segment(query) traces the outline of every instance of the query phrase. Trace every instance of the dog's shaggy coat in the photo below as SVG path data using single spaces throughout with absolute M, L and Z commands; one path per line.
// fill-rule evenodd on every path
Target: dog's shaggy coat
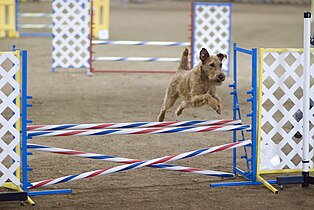
M 176 111 L 176 115 L 181 115 L 184 109 L 191 107 L 199 107 L 205 104 L 207 104 L 215 110 L 219 114 L 221 113 L 222 109 L 221 99 L 216 95 L 216 87 L 222 84 L 225 79 L 225 76 L 222 71 L 222 63 L 223 59 L 228 57 L 224 54 L 220 53 L 219 54 L 210 56 L 206 49 L 204 47 L 200 52 L 200 58 L 201 62 L 196 66 L 190 70 L 188 62 L 188 50 L 187 48 L 183 51 L 177 72 L 174 75 L 167 89 L 162 106 L 160 112 L 158 116 L 158 121 L 164 121 L 166 111 L 173 106 L 176 100 L 180 97 L 182 101 Z

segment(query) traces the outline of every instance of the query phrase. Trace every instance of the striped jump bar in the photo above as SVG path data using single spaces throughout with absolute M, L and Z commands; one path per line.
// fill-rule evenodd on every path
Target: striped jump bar
M 52 17 L 52 14 L 50 13 L 23 13 L 19 14 L 19 17 Z
M 130 128 L 138 128 L 161 127 L 175 127 L 194 126 L 198 126 L 221 125 L 229 125 L 242 124 L 241 120 L 235 120 L 224 119 L 220 120 L 204 120 L 184 121 L 177 122 L 177 121 L 154 122 L 140 122 L 118 123 L 105 123 L 83 124 L 71 124 L 49 125 L 35 125 L 27 126 L 27 130 L 30 131 L 39 131 L 62 130 L 74 130 L 97 129 L 105 129 Z
M 211 126 L 203 126 L 195 127 L 191 126 L 181 127 L 168 127 L 154 128 L 156 127 L 148 128 L 140 128 L 118 129 L 100 129 L 78 130 L 68 130 L 46 131 L 28 131 L 28 137 L 43 136 L 79 136 L 102 135 L 106 135 L 129 134 L 155 134 L 178 133 L 189 133 L 194 132 L 225 131 L 242 130 L 249 129 L 251 125 L 213 125 Z
M 106 40 L 108 41 L 100 40 L 93 40 L 92 43 L 94 45 L 141 45 L 158 46 L 190 46 L 190 42 L 180 42 L 162 41 L 116 41 Z
M 39 29 L 52 28 L 52 25 L 50 24 L 23 24 L 19 25 L 19 28 L 24 29 Z
M 146 62 L 179 62 L 180 60 L 180 58 L 164 58 L 146 57 L 93 57 L 92 60 L 95 61 L 129 61 Z
M 31 183 L 28 188 L 31 189 L 67 182 L 72 181 L 88 178 L 124 171 L 132 169 L 140 168 L 145 166 L 149 166 L 162 163 L 179 160 L 198 156 L 216 152 L 232 149 L 244 146 L 251 144 L 251 140 L 245 140 L 247 141 L 236 142 L 218 146 L 207 148 L 202 149 L 175 155 L 171 156 L 166 156 L 159 158 L 134 163 L 130 164 L 126 164 L 114 167 L 107 168 L 88 172 L 83 172 L 85 173 L 71 175 L 58 178 L 45 180 Z
M 103 155 L 105 154 L 88 153 L 80 151 L 60 148 L 41 145 L 35 144 L 30 144 L 28 143 L 26 148 L 39 151 L 65 155 L 78 157 L 106 161 L 128 164 L 130 164 L 144 161 L 142 160 L 131 159 L 127 158 L 114 156 Z M 208 170 L 204 170 L 192 167 L 178 166 L 167 164 L 157 163 L 159 164 L 148 165 L 148 167 L 156 168 L 175 171 L 184 172 L 203 175 L 211 176 L 226 177 L 234 177 L 234 175 L 233 174 L 216 171 Z

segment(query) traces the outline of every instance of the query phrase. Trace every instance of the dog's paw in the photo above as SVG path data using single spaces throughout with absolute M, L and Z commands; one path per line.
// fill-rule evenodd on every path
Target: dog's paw
M 223 109 L 223 107 L 220 102 L 218 105 L 218 107 L 215 111 L 218 113 L 216 114 L 221 114 L 221 113 Z
M 211 100 L 211 107 L 218 113 L 216 114 L 221 114 L 222 108 L 223 108 L 221 104 L 221 102 L 220 104 L 217 100 L 213 100 L 212 102 Z
M 175 114 L 178 116 L 180 116 L 182 114 L 183 110 L 184 109 L 177 109 Z
M 157 119 L 159 122 L 163 122 L 165 118 L 165 113 L 161 112 L 158 117 Z

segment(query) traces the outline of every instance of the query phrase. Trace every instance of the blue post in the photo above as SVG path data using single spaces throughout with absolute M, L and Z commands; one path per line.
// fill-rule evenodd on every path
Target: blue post
M 22 162 L 22 181 L 23 185 L 22 187 L 23 191 L 28 192 L 28 184 L 27 155 L 27 52 L 28 51 L 25 50 L 21 51 L 22 63 L 22 80 L 21 101 L 21 107 L 22 125 L 21 130 L 22 128 L 22 142 L 21 146 Z
M 258 110 L 257 101 L 257 58 L 257 49 L 255 48 L 253 49 L 252 50 L 252 108 L 252 115 L 251 120 L 252 126 L 251 131 L 252 129 L 251 137 L 252 135 L 252 148 L 251 152 L 252 164 L 252 181 L 254 182 L 258 181 L 256 180 L 257 172 L 257 116 L 257 108 Z
M 234 59 L 233 66 L 233 87 L 233 92 L 235 92 L 237 88 L 237 52 L 236 47 L 237 49 L 237 45 L 235 42 L 233 45 L 233 61 Z M 237 119 L 237 108 L 238 106 L 236 96 L 237 95 L 233 94 L 233 118 L 234 120 Z M 234 149 L 233 150 L 233 171 L 234 175 L 236 173 L 237 161 L 237 152 L 236 148 Z M 233 142 L 236 142 L 237 140 L 237 132 L 235 131 L 233 131 Z

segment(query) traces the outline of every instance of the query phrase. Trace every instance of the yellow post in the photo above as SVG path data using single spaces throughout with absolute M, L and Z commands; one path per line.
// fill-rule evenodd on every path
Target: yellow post
M 104 39 L 109 39 L 109 27 L 110 7 L 110 0 L 94 0 L 93 5 L 94 9 L 93 7 L 94 12 L 92 13 L 94 14 L 93 21 L 94 19 L 93 26 L 93 34 L 95 38 Z
M 314 15 L 314 0 L 311 0 L 311 3 L 310 4 L 312 16 L 311 20 L 313 23 L 313 17 L 314 19 L 313 15 L 314 17 L 313 13 Z
M 18 33 L 16 30 L 16 19 L 15 8 L 16 10 L 15 4 L 15 0 L 1 0 L 0 3 L 0 38 L 3 37 L 9 36 L 10 37 L 18 37 Z

